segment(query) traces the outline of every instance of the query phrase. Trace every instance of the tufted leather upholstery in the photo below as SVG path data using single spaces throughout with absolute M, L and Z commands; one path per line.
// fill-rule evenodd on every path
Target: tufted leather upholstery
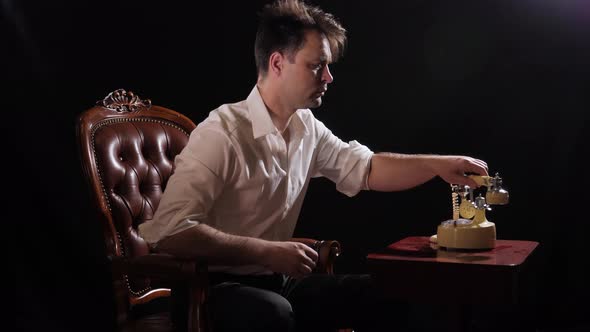
M 169 331 L 173 330 L 206 331 L 210 329 L 205 309 L 207 289 L 207 266 L 202 262 L 187 261 L 165 254 L 151 253 L 147 244 L 137 233 L 138 225 L 152 218 L 172 172 L 174 159 L 188 142 L 189 134 L 196 126 L 190 119 L 170 109 L 151 105 L 150 100 L 143 100 L 126 90 L 116 90 L 78 117 L 77 132 L 81 163 L 88 181 L 97 220 L 103 227 L 107 256 L 111 262 L 119 331 Z M 305 243 L 319 252 L 320 256 L 315 272 L 332 274 L 334 258 L 339 254 L 340 246 L 338 242 L 300 238 L 295 240 Z M 173 311 L 150 314 L 138 319 L 132 314 L 132 308 L 162 298 L 169 298 L 172 293 Z M 156 281 L 163 282 L 166 287 L 159 286 Z
M 104 121 L 97 125 L 93 133 L 94 141 L 94 155 L 99 165 L 99 174 L 108 205 L 113 216 L 114 227 L 119 237 L 122 254 L 128 257 L 136 257 L 150 253 L 145 241 L 137 233 L 138 225 L 152 218 L 173 167 L 173 159 L 188 142 L 188 132 L 191 128 L 184 129 L 165 119 L 133 117 L 132 118 L 112 119 Z M 146 280 L 129 279 L 130 288 L 136 292 L 140 292 L 150 286 Z

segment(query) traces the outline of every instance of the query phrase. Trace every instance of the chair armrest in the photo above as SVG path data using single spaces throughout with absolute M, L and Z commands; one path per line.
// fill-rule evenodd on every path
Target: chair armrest
M 125 257 L 117 256 L 110 256 L 113 274 L 116 279 L 121 279 L 126 275 L 140 277 L 157 278 L 171 282 L 171 289 L 156 289 L 146 294 L 129 299 L 131 305 L 146 303 L 157 297 L 168 296 L 172 295 L 172 318 L 178 331 L 208 331 L 207 318 L 207 309 L 205 304 L 208 294 L 208 280 L 207 263 L 198 261 L 182 259 L 169 254 L 153 253 L 129 259 Z
M 319 240 L 308 238 L 293 238 L 290 240 L 297 242 L 303 243 L 309 246 L 318 252 L 319 258 L 316 266 L 315 273 L 322 273 L 333 274 L 334 263 L 336 259 L 339 255 L 341 251 L 341 247 L 339 242 L 334 240 Z
M 153 253 L 137 257 L 131 258 L 116 256 L 110 256 L 109 259 L 111 261 L 113 274 L 116 276 L 127 275 L 142 277 L 153 277 L 160 278 L 164 280 L 185 280 L 192 279 L 196 277 L 202 278 L 206 281 L 207 269 L 207 263 L 191 260 L 181 259 L 173 255 L 156 253 Z

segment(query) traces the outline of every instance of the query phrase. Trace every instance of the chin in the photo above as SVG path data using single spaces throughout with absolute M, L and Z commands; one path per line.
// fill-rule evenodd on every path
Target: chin
M 308 108 L 316 108 L 322 105 L 322 101 L 321 97 L 318 97 L 318 98 L 311 100 L 308 106 Z

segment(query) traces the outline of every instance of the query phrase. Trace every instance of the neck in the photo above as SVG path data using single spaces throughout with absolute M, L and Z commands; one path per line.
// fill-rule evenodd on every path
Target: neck
M 294 114 L 297 109 L 286 105 L 284 99 L 281 98 L 279 84 L 274 84 L 266 80 L 258 79 L 257 86 L 260 94 L 269 112 L 271 118 L 276 128 L 280 131 L 284 131 L 292 114 Z

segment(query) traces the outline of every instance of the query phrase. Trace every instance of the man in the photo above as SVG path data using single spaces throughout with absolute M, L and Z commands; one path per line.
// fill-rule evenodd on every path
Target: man
M 300 2 L 280 0 L 262 11 L 254 48 L 259 80 L 247 99 L 239 103 L 223 105 L 212 112 L 191 134 L 188 144 L 175 160 L 175 170 L 169 181 L 153 220 L 140 226 L 140 234 L 156 250 L 190 258 L 205 258 L 210 263 L 212 314 L 216 331 L 310 331 L 312 327 L 365 327 L 376 321 L 370 314 L 379 303 L 371 289 L 370 276 L 331 276 L 310 274 L 318 257 L 315 251 L 303 244 L 290 241 L 310 178 L 324 176 L 335 182 L 339 191 L 351 196 L 362 190 L 395 191 L 412 188 L 438 176 L 450 183 L 477 186 L 465 173 L 487 174 L 487 167 L 484 161 L 462 156 L 408 155 L 374 152 L 355 141 L 345 143 L 332 134 L 308 109 L 321 106 L 323 96 L 333 79 L 328 66 L 340 55 L 346 39 L 345 31 L 332 15 Z

